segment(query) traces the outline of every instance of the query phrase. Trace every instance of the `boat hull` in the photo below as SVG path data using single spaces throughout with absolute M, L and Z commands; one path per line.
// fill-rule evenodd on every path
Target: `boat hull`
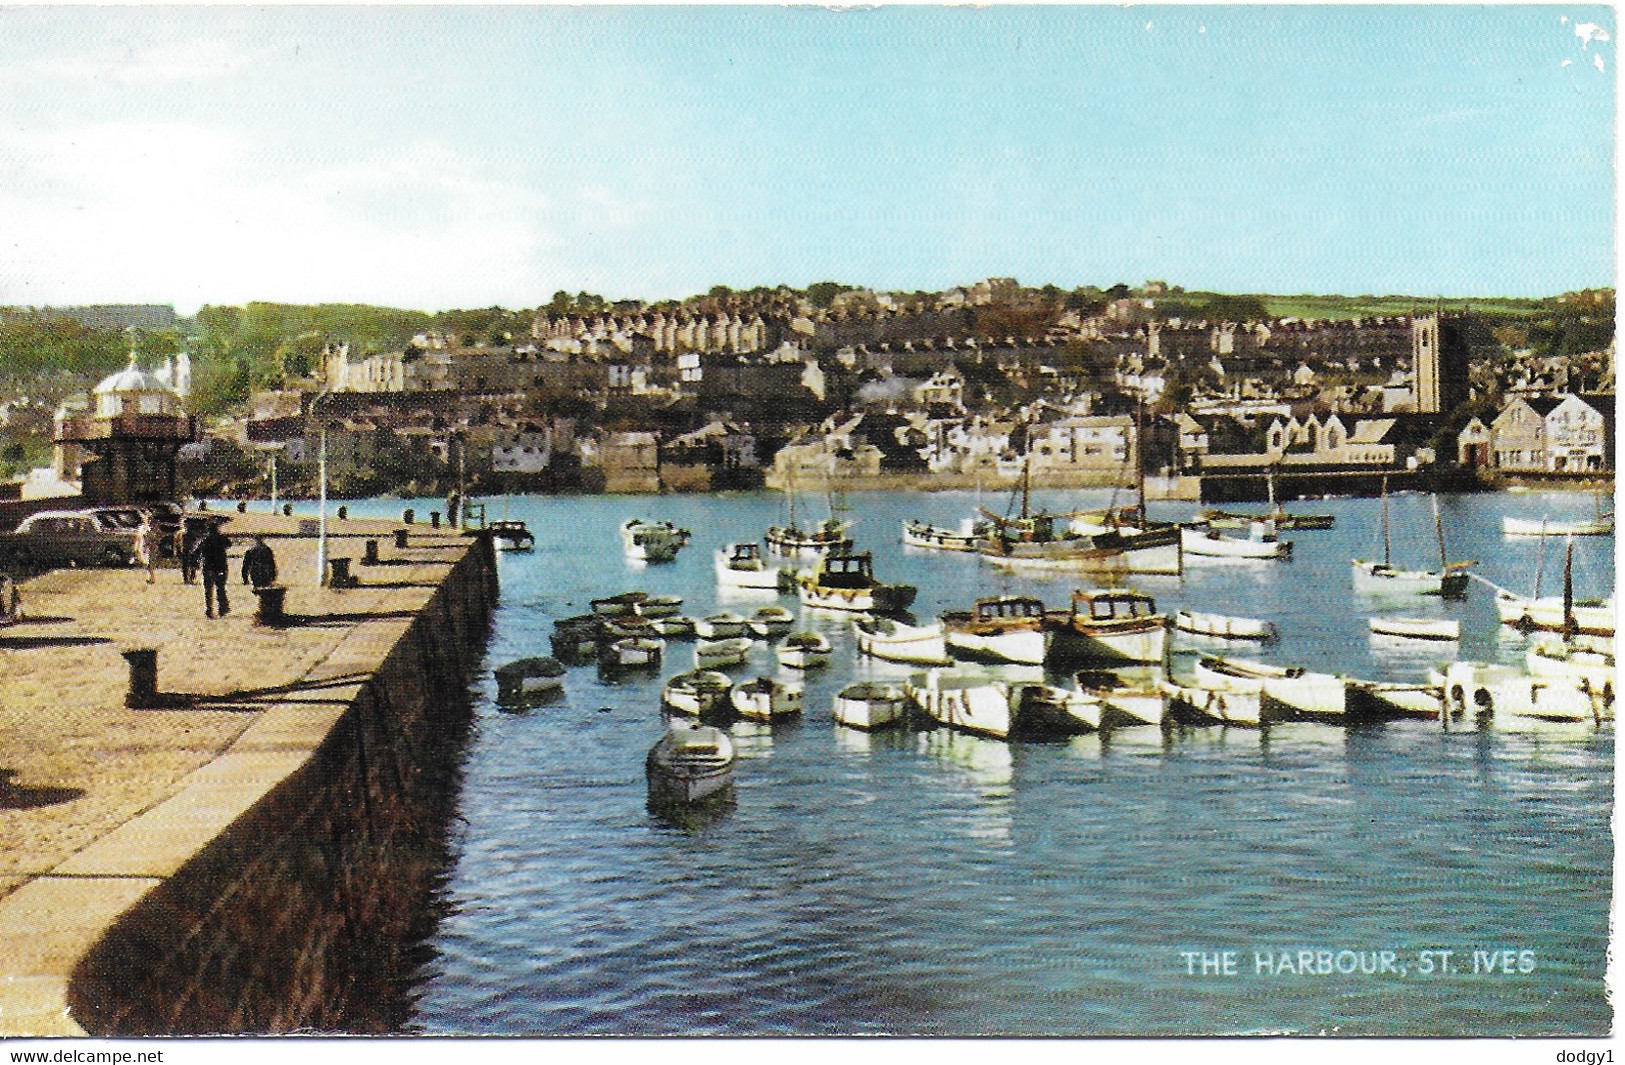
M 1614 531 L 1614 523 L 1612 519 L 1561 521 L 1532 520 L 1509 517 L 1502 517 L 1503 535 L 1510 537 L 1549 536 L 1591 536 L 1611 535 Z
M 1503 592 L 1497 595 L 1496 606 L 1498 615 L 1502 623 L 1527 631 L 1538 629 L 1561 633 L 1564 628 L 1564 604 L 1561 597 L 1525 598 Z M 1613 636 L 1615 632 L 1615 614 L 1612 604 L 1575 604 L 1572 610 L 1579 633 L 1595 636 Z
M 818 584 L 811 578 L 804 577 L 799 580 L 798 596 L 803 605 L 815 609 L 865 613 L 896 613 L 906 610 L 917 594 L 916 587 L 903 585 L 880 585 L 864 588 L 833 588 Z
M 719 729 L 704 726 L 694 729 L 674 727 L 652 748 L 646 758 L 646 773 L 651 801 L 685 804 L 698 802 L 721 792 L 733 783 L 734 755 L 731 741 Z
M 1181 610 L 1175 613 L 1172 623 L 1176 629 L 1194 634 L 1222 639 L 1269 640 L 1276 638 L 1278 634 L 1275 626 L 1270 622 L 1256 619 Z
M 981 558 L 994 567 L 1021 572 L 1040 572 L 1082 573 L 1115 576 L 1130 574 L 1180 575 L 1183 569 L 1182 551 L 1176 536 L 1172 541 L 1129 547 L 1088 547 L 1081 541 L 1060 540 L 1047 543 L 1013 543 L 1005 545 L 984 541 L 979 553 Z
M 674 712 L 697 716 L 710 714 L 726 705 L 733 683 L 726 675 L 708 671 L 696 671 L 692 673 L 678 675 L 668 680 L 662 692 L 662 699 L 665 706 Z
M 833 714 L 836 721 L 850 727 L 867 730 L 879 729 L 899 724 L 906 719 L 908 698 L 904 688 L 900 685 L 865 682 L 843 688 L 835 697 L 833 703 Z
M 1445 619 L 1372 617 L 1367 620 L 1370 631 L 1374 634 L 1392 637 L 1443 642 L 1460 640 L 1459 622 Z
M 1215 530 L 1181 529 L 1181 548 L 1185 554 L 1212 558 L 1254 560 L 1271 560 L 1289 558 L 1291 553 L 1291 543 L 1287 541 L 1244 539 L 1220 536 Z
M 716 551 L 714 555 L 714 569 L 717 584 L 721 586 L 775 591 L 780 588 L 783 569 L 758 560 L 741 561 L 724 551 Z
M 958 674 L 939 669 L 933 669 L 910 680 L 907 691 L 913 704 L 939 723 L 959 730 L 1006 740 L 1011 733 L 1014 719 L 1009 689 L 1003 684 L 981 675 Z
M 1454 599 L 1465 598 L 1470 577 L 1465 571 L 1448 571 L 1444 572 L 1404 570 L 1378 562 L 1356 559 L 1353 563 L 1353 584 L 1356 591 L 1375 594 L 1379 593 L 1433 595 Z
M 854 626 L 855 639 L 861 654 L 889 661 L 911 664 L 932 665 L 943 665 L 949 662 L 944 631 L 940 623 L 923 626 L 913 626 L 860 619 Z
M 964 656 L 990 661 L 1023 664 L 1042 665 L 1047 658 L 1054 634 L 1039 627 L 999 632 L 978 632 L 971 628 L 964 628 L 949 624 L 945 630 L 944 639 L 948 647 Z
M 1182 685 L 1166 680 L 1162 686 L 1170 711 L 1176 719 L 1184 723 L 1197 725 L 1216 724 L 1245 727 L 1261 727 L 1264 717 L 1264 696 L 1262 691 L 1249 691 Z
M 902 543 L 907 546 L 930 550 L 975 552 L 982 532 L 962 532 L 940 528 L 916 521 L 905 521 L 902 526 Z

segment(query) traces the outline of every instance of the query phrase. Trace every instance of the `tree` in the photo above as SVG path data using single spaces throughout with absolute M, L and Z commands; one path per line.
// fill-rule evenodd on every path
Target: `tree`
M 842 292 L 851 290 L 851 286 L 846 285 L 833 281 L 823 281 L 809 285 L 806 291 L 808 298 L 819 309 L 829 308 L 835 296 Z

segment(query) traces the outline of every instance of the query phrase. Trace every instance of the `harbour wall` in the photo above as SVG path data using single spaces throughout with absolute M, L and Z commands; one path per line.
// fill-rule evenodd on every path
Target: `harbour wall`
M 97 1035 L 322 1032 L 381 1033 L 398 1031 L 411 1012 L 411 976 L 423 959 L 421 944 L 436 920 L 436 902 L 448 861 L 447 836 L 472 709 L 470 685 L 487 636 L 498 589 L 491 540 L 476 537 L 421 610 L 299 767 L 119 918 L 74 968 L 67 993 L 72 1016 L 86 1032 Z M 353 648 L 359 670 L 379 648 Z

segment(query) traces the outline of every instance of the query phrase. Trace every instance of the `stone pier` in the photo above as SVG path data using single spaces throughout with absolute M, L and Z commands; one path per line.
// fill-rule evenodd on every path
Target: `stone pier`
M 407 1016 L 416 945 L 432 925 L 434 889 L 445 870 L 445 834 L 472 703 L 470 691 L 497 593 L 490 541 L 418 525 L 399 549 L 389 521 L 331 522 L 328 556 L 352 558 L 353 587 L 319 586 L 310 523 L 268 515 L 234 515 L 225 530 L 234 540 L 230 615 L 206 619 L 201 585 L 182 585 L 179 570 L 92 569 L 52 571 L 22 584 L 24 621 L 0 630 L 0 1036 L 396 1030 Z M 267 534 L 287 590 L 283 625 L 255 624 L 255 598 L 240 580 L 240 557 L 255 532 Z M 125 651 L 157 650 L 157 685 L 148 707 L 126 706 L 132 671 Z M 361 565 L 366 540 L 384 545 L 375 564 Z

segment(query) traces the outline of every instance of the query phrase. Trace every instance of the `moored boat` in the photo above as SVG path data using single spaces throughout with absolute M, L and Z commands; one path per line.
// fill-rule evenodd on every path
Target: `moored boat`
M 1460 623 L 1453 619 L 1444 619 L 1401 617 L 1369 617 L 1367 623 L 1372 634 L 1421 640 L 1446 641 L 1460 640 Z
M 1278 539 L 1274 524 L 1266 521 L 1254 521 L 1247 526 L 1248 537 L 1242 538 L 1227 536 L 1209 525 L 1187 526 L 1181 528 L 1181 548 L 1186 555 L 1234 559 L 1283 559 L 1291 557 L 1292 543 Z
M 1342 721 L 1346 716 L 1346 682 L 1344 678 L 1295 666 L 1282 666 L 1252 660 L 1201 656 L 1194 666 L 1194 687 L 1246 692 L 1260 692 L 1263 697 L 1262 714 L 1267 718 L 1277 720 L 1308 719 Z
M 1163 660 L 1167 647 L 1167 617 L 1157 612 L 1155 601 L 1151 596 L 1129 588 L 1080 589 L 1073 593 L 1069 612 L 1060 616 L 1052 616 L 1048 623 L 1057 633 L 1053 649 L 1055 656 L 1067 660 L 1107 663 L 1157 663 Z
M 1441 685 L 1429 683 L 1382 682 L 1350 679 L 1347 686 L 1347 709 L 1350 720 L 1384 720 L 1396 718 L 1414 718 L 1439 720 L 1444 702 L 1444 693 Z
M 778 660 L 783 666 L 800 669 L 816 668 L 827 664 L 832 652 L 832 645 L 826 636 L 816 632 L 796 632 L 788 634 L 777 649 Z
M 1498 592 L 1496 599 L 1497 614 L 1502 623 L 1524 631 L 1541 630 L 1563 633 L 1565 626 L 1565 603 L 1562 597 L 1525 598 L 1503 589 Z M 1574 631 L 1591 636 L 1615 636 L 1616 612 L 1613 602 L 1591 599 L 1574 601 L 1569 611 L 1573 619 Z
M 635 612 L 642 617 L 651 619 L 668 617 L 678 614 L 683 604 L 683 598 L 673 595 L 647 595 L 634 605 Z
M 661 639 L 648 637 L 626 637 L 609 643 L 600 655 L 600 664 L 608 668 L 650 668 L 660 666 L 665 646 Z
M 1574 536 L 1611 535 L 1614 531 L 1614 521 L 1612 516 L 1590 519 L 1568 520 L 1549 520 L 1545 518 L 1535 520 L 1506 517 L 1502 518 L 1503 535 L 1510 537 L 1553 536 Z
M 1556 642 L 1540 642 L 1528 649 L 1525 655 L 1526 669 L 1531 676 L 1579 678 L 1585 680 L 1592 690 L 1602 692 L 1611 700 L 1614 690 L 1616 674 L 1615 657 L 1611 652 Z
M 604 617 L 597 614 L 587 614 L 555 619 L 551 636 L 551 646 L 554 656 L 569 662 L 589 661 L 595 653 L 602 634 Z
M 652 799 L 680 803 L 696 802 L 718 793 L 732 783 L 735 759 L 732 741 L 724 731 L 711 726 L 674 722 L 646 756 L 646 774 Z
M 860 682 L 845 687 L 834 697 L 833 714 L 836 721 L 848 726 L 863 729 L 876 729 L 900 723 L 906 719 L 907 695 L 903 685 L 878 682 Z
M 492 536 L 494 545 L 500 550 L 511 552 L 528 552 L 534 549 L 535 538 L 526 525 L 524 521 L 515 519 L 505 519 L 491 522 L 485 526 L 485 530 Z
M 675 712 L 693 715 L 704 715 L 726 706 L 733 682 L 727 675 L 712 670 L 697 670 L 673 676 L 666 681 L 662 691 L 662 701 L 667 708 Z
M 701 640 L 696 642 L 694 650 L 696 669 L 709 670 L 743 663 L 747 658 L 751 645 L 751 639 L 740 637 L 715 640 Z
M 1046 608 L 1042 600 L 1029 596 L 999 596 L 977 599 L 971 611 L 950 611 L 940 615 L 946 645 L 965 656 L 996 661 L 1040 665 L 1046 660 L 1054 632 L 1045 626 Z
M 497 699 L 499 703 L 511 705 L 545 697 L 562 690 L 566 667 L 554 657 L 529 657 L 512 662 L 493 671 L 498 687 Z
M 748 620 L 742 616 L 730 611 L 723 611 L 695 620 L 695 635 L 701 639 L 713 640 L 745 636 L 748 631 Z
M 688 530 L 681 529 L 666 521 L 652 522 L 639 519 L 630 519 L 621 526 L 621 535 L 626 556 L 629 560 L 650 563 L 670 562 L 675 559 L 680 549 L 687 544 L 690 536 Z
M 771 721 L 801 714 L 805 689 L 801 684 L 781 681 L 768 677 L 759 677 L 753 680 L 736 685 L 731 692 L 730 699 L 736 713 L 748 719 L 760 721 Z
M 678 639 L 691 638 L 695 636 L 695 620 L 685 615 L 678 614 L 648 620 L 650 627 L 664 639 Z
M 906 689 L 912 703 L 938 722 L 953 728 L 1002 739 L 1009 738 L 1014 722 L 1010 686 L 985 672 L 936 668 L 910 677 Z
M 861 654 L 889 661 L 930 665 L 944 665 L 950 662 L 946 647 L 943 625 L 937 622 L 922 626 L 909 625 L 887 618 L 871 616 L 861 616 L 854 619 L 855 638 Z
M 1159 683 L 1166 698 L 1170 715 L 1183 723 L 1198 725 L 1219 724 L 1258 728 L 1263 722 L 1263 694 L 1261 690 L 1242 690 L 1226 687 L 1210 687 L 1193 684 L 1180 684 L 1168 678 Z
M 594 599 L 589 602 L 594 613 L 603 616 L 612 616 L 635 613 L 638 605 L 648 597 L 646 592 L 632 591 Z
M 1381 593 L 1435 595 L 1453 599 L 1466 597 L 1470 576 L 1468 571 L 1473 562 L 1447 562 L 1443 528 L 1436 497 L 1433 498 L 1433 513 L 1441 567 L 1435 571 L 1402 568 L 1392 564 L 1387 481 L 1384 477 L 1381 498 L 1381 527 L 1383 558 L 1381 562 L 1357 558 L 1352 560 L 1353 584 L 1356 591 L 1371 594 Z
M 856 554 L 832 553 L 822 557 L 810 574 L 803 574 L 797 578 L 799 596 L 803 604 L 812 608 L 874 613 L 891 613 L 903 611 L 912 603 L 917 593 L 915 586 L 883 584 L 874 577 L 872 555 L 868 552 Z
M 1278 635 L 1275 625 L 1269 621 L 1221 614 L 1196 612 L 1181 609 L 1172 616 L 1172 624 L 1177 629 L 1194 634 L 1224 639 L 1269 640 L 1275 639 Z
M 726 549 L 716 551 L 714 555 L 714 567 L 718 585 L 726 587 L 778 590 L 786 579 L 784 568 L 767 563 L 758 544 L 754 542 L 731 543 Z
M 1098 697 L 1102 704 L 1102 728 L 1113 728 L 1163 724 L 1166 716 L 1166 697 L 1160 686 L 1163 677 L 1159 669 L 1155 675 L 1129 677 L 1107 671 L 1084 670 L 1075 675 L 1075 686 L 1078 691 Z
M 915 520 L 907 520 L 902 523 L 902 541 L 904 545 L 931 550 L 973 552 L 978 549 L 978 540 L 992 531 L 992 524 L 984 519 L 969 518 L 964 520 L 958 530 L 946 529 Z
M 1066 735 L 1100 730 L 1104 703 L 1097 695 L 1041 683 L 1030 683 L 1017 686 L 1016 725 L 1023 736 Z
M 771 605 L 758 608 L 747 622 L 750 633 L 761 639 L 774 639 L 787 633 L 794 624 L 794 615 L 788 610 L 779 606 Z
M 1533 676 L 1511 667 L 1474 662 L 1456 662 L 1431 678 L 1442 686 L 1447 706 L 1453 714 L 1481 721 L 1490 720 L 1499 725 L 1600 723 L 1612 717 L 1612 694 L 1595 689 L 1584 677 L 1564 676 Z

